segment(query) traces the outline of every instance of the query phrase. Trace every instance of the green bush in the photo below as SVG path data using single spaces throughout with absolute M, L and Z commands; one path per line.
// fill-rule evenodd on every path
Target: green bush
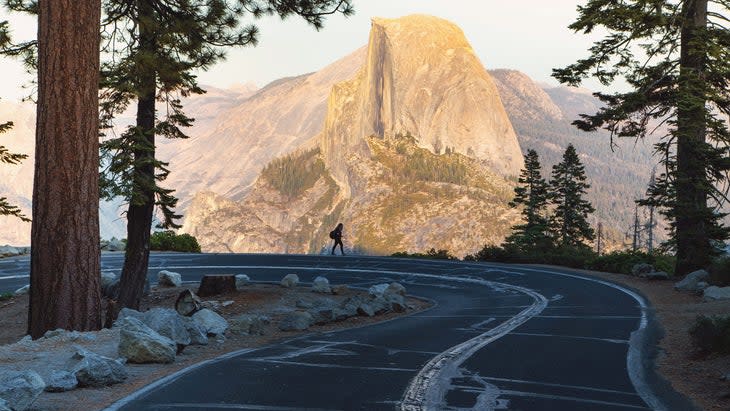
M 170 251 L 187 252 L 200 253 L 201 251 L 200 245 L 195 237 L 189 234 L 176 234 L 172 231 L 168 230 L 169 231 L 159 231 L 152 234 L 150 240 L 150 246 L 151 250 L 160 251 Z
M 0 301 L 5 301 L 10 299 L 15 295 L 11 292 L 6 292 L 4 293 L 0 293 Z
M 653 253 L 648 253 L 640 251 L 614 251 L 614 252 L 599 256 L 594 259 L 588 268 L 595 270 L 616 273 L 630 274 L 634 265 L 643 263 L 652 265 L 656 270 L 666 272 L 671 275 L 674 273 L 674 269 L 675 257 L 663 254 Z
M 689 331 L 693 345 L 703 353 L 715 353 L 726 354 L 730 353 L 730 316 L 718 316 L 708 317 L 700 314 Z
M 425 253 L 419 253 L 397 252 L 392 254 L 391 257 L 408 258 L 416 258 L 435 259 L 454 260 L 458 260 L 458 258 L 450 253 L 448 250 L 442 250 L 444 249 L 436 250 L 432 248 Z
M 730 286 L 730 257 L 726 256 L 715 259 L 710 266 L 708 270 L 710 274 L 709 283 L 713 285 L 723 287 Z

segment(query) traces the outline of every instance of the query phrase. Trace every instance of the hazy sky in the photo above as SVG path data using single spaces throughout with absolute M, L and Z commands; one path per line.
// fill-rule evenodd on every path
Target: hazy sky
M 426 13 L 447 19 L 461 27 L 486 68 L 510 68 L 522 71 L 538 81 L 555 84 L 550 75 L 552 68 L 564 66 L 584 56 L 593 39 L 581 34 L 575 34 L 566 27 L 576 18 L 576 6 L 586 1 L 564 0 L 353 0 L 357 14 L 348 18 L 339 15 L 329 17 L 323 30 L 318 32 L 298 19 L 291 18 L 283 22 L 276 17 L 259 21 L 260 40 L 259 47 L 236 49 L 229 52 L 227 61 L 219 64 L 206 73 L 200 73 L 201 83 L 221 87 L 250 82 L 260 86 L 278 78 L 315 71 L 344 56 L 367 43 L 371 17 L 396 17 L 416 13 Z M 30 79 L 19 64 L 6 59 L 2 63 L 3 80 L 0 86 L 0 99 L 17 99 L 28 93 L 20 87 Z M 36 28 L 33 20 L 2 10 L 0 20 L 9 20 L 18 37 L 34 36 Z M 596 88 L 595 82 L 588 82 L 585 86 Z

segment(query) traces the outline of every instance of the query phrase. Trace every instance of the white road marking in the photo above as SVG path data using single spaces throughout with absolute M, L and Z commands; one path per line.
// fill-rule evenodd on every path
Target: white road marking
M 187 408 L 202 409 L 229 409 L 269 411 L 340 411 L 342 410 L 315 408 L 277 406 L 273 406 L 252 404 L 208 403 L 171 403 L 167 404 L 156 404 L 154 409 L 183 409 Z
M 620 344 L 627 344 L 630 342 L 627 340 L 614 339 L 606 338 L 588 337 L 580 336 L 562 335 L 556 334 L 534 333 L 520 333 L 516 332 L 514 333 L 510 333 L 511 336 L 552 337 L 562 338 L 577 339 L 586 340 L 599 341 Z
M 509 382 L 521 384 L 534 385 L 550 387 L 574 389 L 585 391 L 589 391 L 596 392 L 616 394 L 633 396 L 637 397 L 639 395 L 634 392 L 630 392 L 607 389 L 583 386 L 568 385 L 562 384 L 525 380 L 513 379 L 494 377 L 481 377 L 486 380 L 505 382 Z
M 584 403 L 591 404 L 615 406 L 624 408 L 628 408 L 644 410 L 652 410 L 644 406 L 640 406 L 629 404 L 606 401 L 598 400 L 594 400 L 583 398 L 545 394 L 518 391 L 506 390 L 502 390 L 502 393 L 506 395 L 511 395 L 521 397 L 539 398 Z

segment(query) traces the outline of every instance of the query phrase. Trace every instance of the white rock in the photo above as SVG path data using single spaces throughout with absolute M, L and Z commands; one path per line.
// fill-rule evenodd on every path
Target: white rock
M 228 327 L 228 323 L 223 317 L 211 310 L 207 309 L 201 309 L 192 315 L 192 319 L 209 335 L 219 335 L 224 333 Z
M 30 285 L 26 285 L 16 290 L 14 293 L 16 295 L 28 294 L 30 289 Z
M 113 237 L 107 242 L 106 249 L 106 250 L 111 251 L 121 251 L 125 250 L 126 246 L 125 243 L 115 237 Z
M 132 317 L 125 317 L 120 322 L 120 338 L 118 351 L 121 356 L 125 358 L 131 363 L 170 363 L 174 361 L 177 349 L 174 341 L 159 334 L 142 322 Z
M 723 287 L 711 286 L 704 289 L 703 297 L 703 301 L 730 300 L 730 287 Z
M 182 319 L 191 340 L 190 345 L 207 345 L 209 342 L 206 330 L 201 327 L 197 322 L 190 317 L 182 316 Z
M 312 287 L 313 292 L 329 294 L 331 293 L 331 289 L 329 281 L 326 277 L 319 276 L 314 279 Z
M 243 287 L 244 288 L 249 285 L 250 281 L 250 277 L 247 275 L 243 274 L 239 274 L 235 276 L 236 285 L 236 289 L 240 291 Z
M 697 287 L 699 282 L 705 280 L 709 277 L 709 273 L 704 270 L 699 270 L 689 274 L 682 280 L 678 282 L 674 285 L 675 290 L 684 291 L 697 292 L 701 290 Z
M 77 351 L 71 359 L 69 369 L 76 377 L 80 386 L 84 386 L 101 387 L 123 382 L 127 378 L 128 374 L 126 369 L 122 363 L 117 360 L 102 356 L 86 350 L 79 347 Z
M 179 273 L 163 270 L 158 272 L 158 285 L 168 287 L 181 287 L 182 283 L 181 275 Z
M 313 321 L 313 316 L 309 312 L 305 312 L 297 311 L 286 315 L 279 324 L 279 329 L 283 331 L 300 331 L 305 330 L 309 328 Z
M 8 371 L 0 372 L 0 398 L 4 399 L 12 410 L 20 411 L 28 409 L 37 398 L 44 390 L 45 384 L 40 375 L 34 371 L 30 370 L 24 371 Z
M 78 381 L 75 375 L 67 371 L 60 371 L 56 370 L 58 371 L 53 371 L 48 379 L 45 391 L 50 392 L 62 392 L 69 391 L 75 389 L 78 385 Z
M 406 289 L 402 284 L 395 282 L 393 282 L 388 286 L 384 293 L 387 294 L 397 294 L 403 296 L 407 295 L 406 294 Z
M 299 282 L 299 278 L 298 275 L 294 274 L 287 274 L 281 281 L 281 285 L 284 287 L 289 288 L 297 286 Z
M 102 271 L 101 274 L 100 284 L 102 289 L 109 286 L 110 284 L 116 280 L 116 275 L 114 272 L 110 271 Z
M 180 315 L 174 309 L 158 308 L 153 308 L 148 311 L 144 312 L 143 323 L 159 334 L 172 340 L 178 345 L 183 346 L 188 346 L 191 342 L 190 335 Z
M 383 296 L 383 295 L 390 285 L 391 284 L 384 283 L 380 284 L 374 285 L 369 288 L 369 293 L 370 295 L 375 297 L 379 297 Z

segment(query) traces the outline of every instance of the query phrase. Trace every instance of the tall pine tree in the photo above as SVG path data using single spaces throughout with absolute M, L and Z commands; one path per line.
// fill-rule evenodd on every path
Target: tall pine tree
M 113 118 L 132 103 L 136 104 L 136 123 L 120 136 L 103 141 L 102 146 L 104 169 L 102 173 L 102 195 L 109 198 L 121 196 L 129 202 L 126 255 L 120 281 L 120 293 L 117 306 L 138 309 L 147 275 L 150 234 L 155 206 L 159 206 L 162 216 L 162 227 L 177 227 L 175 220 L 180 217 L 172 211 L 177 201 L 172 190 L 163 188 L 158 183 L 168 175 L 167 164 L 157 159 L 155 153 L 156 137 L 187 138 L 183 129 L 191 125 L 193 120 L 184 114 L 181 97 L 203 93 L 194 74 L 195 70 L 205 70 L 225 57 L 225 47 L 256 45 L 258 31 L 254 25 L 241 26 L 241 21 L 247 17 L 258 18 L 265 15 L 277 15 L 282 18 L 297 14 L 319 30 L 327 14 L 342 13 L 349 16 L 353 11 L 350 0 L 185 0 L 104 0 L 103 53 L 110 57 L 102 67 L 102 126 L 111 127 Z M 157 102 L 164 104 L 165 109 L 160 119 Z
M 552 172 L 550 201 L 555 207 L 550 223 L 552 231 L 559 245 L 571 247 L 586 246 L 585 241 L 591 241 L 594 237 L 594 231 L 586 220 L 589 214 L 595 211 L 591 204 L 583 198 L 590 185 L 586 183 L 586 177 L 584 168 L 572 143 L 567 148 L 560 163 L 553 166 Z
M 670 131 L 656 146 L 664 170 L 649 191 L 650 199 L 644 203 L 660 206 L 670 222 L 671 246 L 676 248 L 677 258 L 676 273 L 683 274 L 707 266 L 721 241 L 727 239 L 730 232 L 720 221 L 724 215 L 720 209 L 727 199 L 726 190 L 728 181 L 730 133 L 727 122 L 721 117 L 730 115 L 730 29 L 730 2 L 723 0 L 628 0 L 624 1 L 590 0 L 578 9 L 579 17 L 569 28 L 586 33 L 599 29 L 607 31 L 607 36 L 590 47 L 590 56 L 562 69 L 554 69 L 554 76 L 563 83 L 578 85 L 582 79 L 592 76 L 608 86 L 623 77 L 631 88 L 628 92 L 596 93 L 605 105 L 597 114 L 585 115 L 573 124 L 588 132 L 602 127 L 610 131 L 612 136 L 641 138 L 654 131 L 658 125 L 667 124 Z
M 530 148 L 524 156 L 525 166 L 518 179 L 518 186 L 514 188 L 515 198 L 509 203 L 510 207 L 522 206 L 521 212 L 524 222 L 512 228 L 513 232 L 505 241 L 505 248 L 514 248 L 524 253 L 549 249 L 552 244 L 548 231 L 547 206 L 548 202 L 548 185 L 542 176 L 538 153 Z

